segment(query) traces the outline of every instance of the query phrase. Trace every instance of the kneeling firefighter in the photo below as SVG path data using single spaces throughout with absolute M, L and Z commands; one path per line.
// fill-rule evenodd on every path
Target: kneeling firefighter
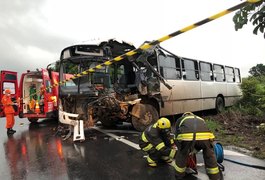
M 214 136 L 207 127 L 205 121 L 201 117 L 197 116 L 190 112 L 187 112 L 182 115 L 182 117 L 176 120 L 176 131 L 175 142 L 178 148 L 178 152 L 176 154 L 175 168 L 176 172 L 176 179 L 181 179 L 185 176 L 185 172 L 187 163 L 187 158 L 190 156 L 188 155 L 194 151 L 198 151 L 203 150 L 203 156 L 207 175 L 208 175 L 209 179 L 213 180 L 217 180 L 221 178 L 216 158 L 214 151 L 214 147 L 213 142 Z
M 171 125 L 170 121 L 166 118 L 163 117 L 159 119 L 158 118 L 157 122 L 150 125 L 143 131 L 140 138 L 139 145 L 142 150 L 148 154 L 147 159 L 148 165 L 153 167 L 157 166 L 158 160 L 162 160 L 169 163 L 171 162 L 175 155 L 176 151 L 174 147 L 174 139 L 170 137 L 171 129 Z

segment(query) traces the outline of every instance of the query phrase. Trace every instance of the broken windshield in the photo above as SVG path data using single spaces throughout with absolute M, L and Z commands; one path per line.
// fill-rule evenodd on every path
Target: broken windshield
M 60 81 L 68 80 L 62 85 L 61 86 L 62 90 L 65 89 L 63 90 L 71 89 L 71 92 L 77 92 L 84 93 L 85 91 L 89 91 L 93 87 L 97 88 L 98 87 L 108 86 L 109 87 L 110 80 L 109 79 L 109 75 L 105 72 L 107 72 L 107 67 L 102 67 L 101 69 L 97 69 L 94 73 L 89 73 L 78 78 L 71 80 L 68 79 L 74 76 L 81 73 L 91 68 L 93 68 L 102 63 L 102 61 L 96 61 L 91 59 L 87 59 L 81 58 L 83 59 L 68 59 L 63 61 L 61 65 Z

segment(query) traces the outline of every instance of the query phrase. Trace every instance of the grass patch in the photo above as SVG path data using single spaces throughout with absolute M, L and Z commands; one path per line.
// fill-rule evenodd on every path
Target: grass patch
M 261 159 L 265 159 L 265 152 L 259 151 L 254 151 L 252 155 L 257 158 Z
M 212 133 L 214 133 L 216 141 L 217 139 L 218 141 L 220 137 L 221 138 L 225 135 L 225 131 L 222 124 L 220 122 L 210 119 L 206 119 L 205 121 L 207 126 Z

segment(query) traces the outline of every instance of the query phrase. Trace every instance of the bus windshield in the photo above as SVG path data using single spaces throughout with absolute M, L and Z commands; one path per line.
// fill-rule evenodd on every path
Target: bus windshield
M 62 92 L 67 91 L 67 93 L 86 93 L 90 91 L 94 88 L 102 88 L 107 86 L 108 88 L 109 84 L 109 75 L 105 72 L 107 72 L 107 68 L 103 68 L 93 73 L 88 73 L 88 74 L 76 79 L 70 80 L 68 79 L 73 76 L 91 68 L 93 68 L 103 62 L 98 61 L 95 61 L 87 59 L 74 59 L 76 60 L 67 59 L 62 62 L 60 71 L 62 72 L 61 75 L 60 80 L 62 81 L 67 80 L 61 87 Z

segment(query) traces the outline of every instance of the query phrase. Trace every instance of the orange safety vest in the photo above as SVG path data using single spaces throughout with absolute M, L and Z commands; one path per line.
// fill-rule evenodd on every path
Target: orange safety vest
M 4 109 L 5 114 L 11 114 L 15 113 L 14 109 L 12 105 L 13 103 L 10 96 L 4 95 L 1 101 L 2 105 L 3 103 Z

